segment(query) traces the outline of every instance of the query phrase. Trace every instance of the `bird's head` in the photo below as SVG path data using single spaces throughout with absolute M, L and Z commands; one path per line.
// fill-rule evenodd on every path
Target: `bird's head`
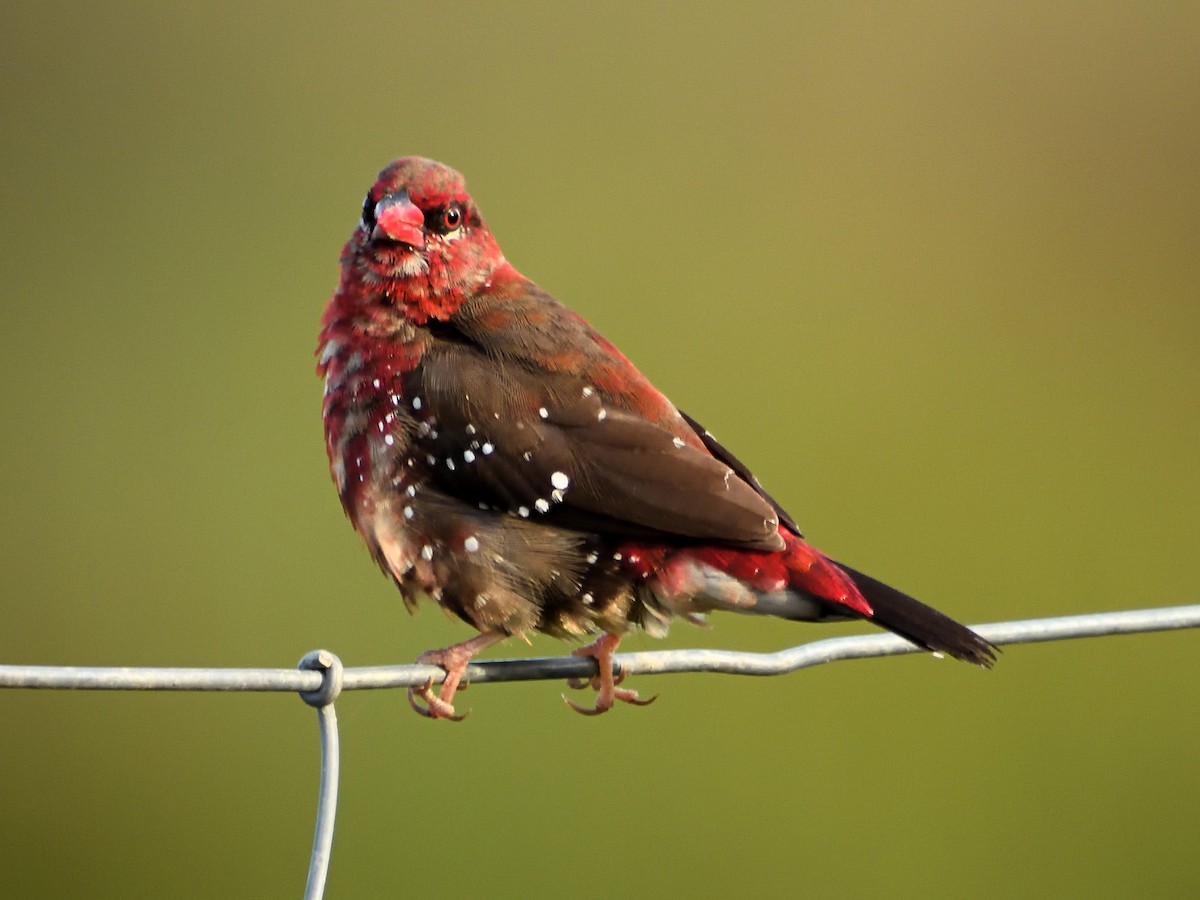
M 343 260 L 367 289 L 384 295 L 413 319 L 448 318 L 467 296 L 479 288 L 505 260 L 459 173 L 441 163 L 417 157 L 404 157 L 386 166 L 364 199 L 360 221 L 344 252 Z

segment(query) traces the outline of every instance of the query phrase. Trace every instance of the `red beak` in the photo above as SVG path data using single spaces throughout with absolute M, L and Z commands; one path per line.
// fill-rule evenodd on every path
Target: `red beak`
M 424 249 L 425 243 L 423 213 L 408 198 L 406 194 L 401 192 L 382 198 L 375 206 L 375 226 L 372 232 L 372 238 L 389 240 L 404 243 L 416 249 Z

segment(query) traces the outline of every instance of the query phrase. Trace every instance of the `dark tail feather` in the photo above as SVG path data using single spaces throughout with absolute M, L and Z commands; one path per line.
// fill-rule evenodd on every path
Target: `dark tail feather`
M 971 630 L 938 611 L 892 587 L 843 564 L 835 563 L 848 574 L 874 611 L 873 622 L 915 643 L 932 651 L 945 653 L 957 659 L 985 667 L 992 667 L 998 648 Z

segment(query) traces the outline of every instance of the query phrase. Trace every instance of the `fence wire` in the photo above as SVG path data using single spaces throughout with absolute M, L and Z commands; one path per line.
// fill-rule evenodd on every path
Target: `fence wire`
M 295 669 L 259 668 L 103 667 L 0 665 L 0 688 L 101 690 L 245 691 L 297 693 L 318 712 L 321 748 L 321 766 L 317 816 L 305 900 L 321 900 L 330 862 L 336 814 L 340 753 L 334 702 L 342 691 L 405 688 L 444 680 L 444 670 L 433 666 L 405 665 L 344 668 L 340 660 L 327 650 L 308 653 Z M 828 662 L 926 652 L 891 633 L 822 639 L 772 653 L 698 649 L 637 652 L 615 656 L 616 669 L 628 675 L 702 672 L 760 676 L 781 675 Z M 992 644 L 1003 645 L 1200 627 L 1200 606 L 1192 605 L 993 623 L 971 627 Z M 597 673 L 595 659 L 570 656 L 487 661 L 470 664 L 465 677 L 473 684 L 589 677 Z

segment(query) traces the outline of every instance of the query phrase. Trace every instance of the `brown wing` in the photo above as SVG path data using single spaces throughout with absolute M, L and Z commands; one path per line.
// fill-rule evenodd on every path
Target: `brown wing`
M 707 429 L 685 412 L 680 410 L 680 415 L 700 438 L 704 445 L 715 458 L 727 465 L 756 490 L 762 498 L 768 502 L 778 515 L 780 523 L 798 537 L 804 537 L 795 521 L 769 493 L 765 490 L 749 468 L 722 445 L 716 439 Z
M 646 404 L 671 412 L 687 439 L 625 405 L 620 394 L 611 389 L 615 367 L 628 367 L 630 384 L 640 389 L 649 385 L 623 357 L 613 355 L 584 322 L 538 291 L 537 306 L 516 304 L 485 310 L 494 319 L 487 329 L 471 318 L 436 326 L 422 365 L 407 388 L 431 419 L 415 436 L 415 451 L 424 455 L 441 489 L 464 500 L 568 527 L 629 535 L 660 535 L 680 539 L 712 541 L 765 550 L 782 548 L 777 511 L 756 486 L 724 461 L 716 458 L 686 430 L 688 426 L 656 391 Z M 524 339 L 504 341 L 503 316 L 523 315 L 526 325 L 535 314 L 538 327 L 512 329 Z M 590 376 L 601 367 L 606 388 Z

